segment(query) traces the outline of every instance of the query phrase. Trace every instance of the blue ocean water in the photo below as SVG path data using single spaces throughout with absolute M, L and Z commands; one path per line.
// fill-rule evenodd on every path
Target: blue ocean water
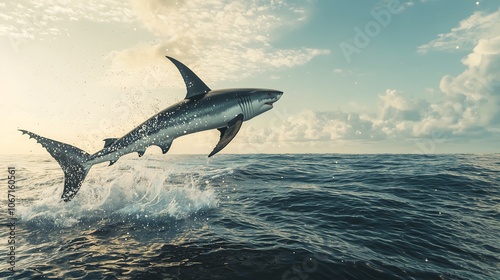
M 500 279 L 500 155 L 221 155 L 208 159 L 204 156 L 167 155 L 126 156 L 112 166 L 99 165 L 92 168 L 78 195 L 69 203 L 60 202 L 63 183 L 62 172 L 56 162 L 48 156 L 4 156 L 0 162 L 3 170 L 1 212 L 0 278 L 27 279 L 269 279 L 303 280 L 308 279 Z M 16 167 L 16 255 L 15 272 L 10 272 L 7 260 L 10 217 L 7 213 L 7 166 Z

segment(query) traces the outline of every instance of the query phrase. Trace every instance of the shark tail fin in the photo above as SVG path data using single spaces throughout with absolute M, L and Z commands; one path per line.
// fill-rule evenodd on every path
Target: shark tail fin
M 26 134 L 33 138 L 44 147 L 59 164 L 64 172 L 64 190 L 61 198 L 66 202 L 71 200 L 76 195 L 82 184 L 91 166 L 85 164 L 90 155 L 84 151 L 71 145 L 46 138 L 25 130 L 19 130 L 24 134 Z

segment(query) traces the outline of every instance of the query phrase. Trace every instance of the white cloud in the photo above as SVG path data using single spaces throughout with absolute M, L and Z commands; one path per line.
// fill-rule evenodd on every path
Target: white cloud
M 478 44 L 471 53 L 462 62 L 468 67 L 465 71 L 455 77 L 449 76 L 445 76 L 442 80 L 440 86 L 441 90 L 448 96 L 450 100 L 460 100 L 464 106 L 459 108 L 462 112 L 463 116 L 462 125 L 476 123 L 479 125 L 500 124 L 500 36 L 492 38 L 480 40 Z
M 426 44 L 419 46 L 417 50 L 420 53 L 425 53 L 436 50 L 441 51 L 447 51 L 459 49 L 472 49 L 479 41 L 481 39 L 487 38 L 495 34 L 500 34 L 500 9 L 495 12 L 489 13 L 482 12 L 480 11 L 476 12 L 466 19 L 461 21 L 457 27 L 452 28 L 450 32 L 441 34 L 438 35 L 438 38 Z
M 357 71 L 350 69 L 336 68 L 334 69 L 333 69 L 332 73 L 336 75 L 350 75 L 363 76 L 364 74 Z
M 12 1 L 7 3 L 1 3 L 0 20 L 0 36 L 4 36 L 17 39 L 27 39 L 31 40 L 45 36 L 56 36 L 65 33 L 64 22 L 83 20 L 94 22 L 130 22 L 134 20 L 133 15 L 126 1 L 111 0 L 75 1 L 60 0 L 44 1 L 23 0 L 19 1 Z
M 380 10 L 385 10 L 389 7 L 398 13 L 402 12 L 414 6 L 416 1 L 412 0 L 380 0 L 373 5 L 373 9 L 377 11 Z
M 144 72 L 153 67 L 159 69 L 168 69 L 163 56 L 170 55 L 182 61 L 191 67 L 208 83 L 219 80 L 234 80 L 262 71 L 273 69 L 286 68 L 306 63 L 316 56 L 329 53 L 329 50 L 316 49 L 312 48 L 284 49 L 273 47 L 273 37 L 303 22 L 307 16 L 306 8 L 282 1 L 262 1 L 258 0 L 218 1 L 187 0 L 183 1 L 137 1 L 132 1 L 132 6 L 136 12 L 140 22 L 156 36 L 155 42 L 143 43 L 136 47 L 111 53 L 115 71 L 131 68 Z
M 461 22 L 458 27 L 454 28 L 449 33 L 437 35 L 439 38 L 425 45 L 420 46 L 418 50 L 423 53 L 433 50 L 455 50 L 457 46 L 471 48 L 472 52 L 461 61 L 467 69 L 457 76 L 445 75 L 440 82 L 440 88 L 442 95 L 442 102 L 429 105 L 431 114 L 418 127 L 418 131 L 424 133 L 437 128 L 448 132 L 454 135 L 486 135 L 498 129 L 500 122 L 500 41 L 500 10 L 489 14 L 482 12 L 477 12 Z
M 140 42 L 135 47 L 112 52 L 108 57 L 112 62 L 112 70 L 107 80 L 124 86 L 136 86 L 141 84 L 144 77 L 153 72 L 163 72 L 159 84 L 166 85 L 176 84 L 178 79 L 166 81 L 170 65 L 165 59 L 164 55 L 171 55 L 189 65 L 208 83 L 223 79 L 228 80 L 240 79 L 258 72 L 274 69 L 287 68 L 306 63 L 316 56 L 329 53 L 329 50 L 301 47 L 294 49 L 275 48 L 272 44 L 274 37 L 304 22 L 308 15 L 308 2 L 248 0 L 214 0 L 210 1 L 198 0 L 159 0 L 143 1 L 139 0 L 125 1 L 109 0 L 85 2 L 60 0 L 40 1 L 23 0 L 5 4 L 0 13 L 0 36 L 7 36 L 14 46 L 29 40 L 52 38 L 62 35 L 66 36 L 68 23 L 75 21 L 131 23 L 137 21 L 156 37 L 153 42 Z
M 269 127 L 259 130 L 251 128 L 247 129 L 242 128 L 243 137 L 248 144 L 278 143 L 283 146 L 292 143 L 299 143 L 309 142 L 327 146 L 334 142 L 349 140 L 361 140 L 365 142 L 382 141 L 406 141 L 410 139 L 437 139 L 442 142 L 453 139 L 479 139 L 497 135 L 500 128 L 500 36 L 481 40 L 469 55 L 462 60 L 466 70 L 456 76 L 445 75 L 440 82 L 440 91 L 435 91 L 432 95 L 438 95 L 438 101 L 430 102 L 423 99 L 410 98 L 400 91 L 389 89 L 383 94 L 379 96 L 379 103 L 375 113 L 367 114 L 360 111 L 349 112 L 335 111 L 305 111 L 298 114 L 276 120 L 271 118 Z M 428 148 L 420 147 L 421 151 Z

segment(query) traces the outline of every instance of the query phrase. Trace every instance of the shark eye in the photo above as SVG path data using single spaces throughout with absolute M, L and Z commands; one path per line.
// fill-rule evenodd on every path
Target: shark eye
M 268 96 L 271 96 L 273 94 L 270 92 L 268 92 Z

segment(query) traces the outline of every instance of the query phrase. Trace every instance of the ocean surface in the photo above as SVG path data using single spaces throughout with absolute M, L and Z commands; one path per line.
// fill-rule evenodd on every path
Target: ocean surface
M 205 156 L 166 155 L 124 156 L 114 166 L 98 165 L 92 168 L 79 193 L 71 202 L 62 203 L 63 174 L 57 163 L 49 156 L 4 156 L 0 157 L 1 183 L 0 279 L 274 279 L 298 280 L 315 279 L 500 279 L 500 154 L 487 155 L 218 155 L 210 159 Z M 15 167 L 15 207 L 11 214 L 8 208 L 8 166 Z M 14 231 L 15 249 L 11 249 L 8 240 L 12 240 L 11 218 L 17 218 Z M 11 252 L 15 253 L 15 268 L 8 261 Z

